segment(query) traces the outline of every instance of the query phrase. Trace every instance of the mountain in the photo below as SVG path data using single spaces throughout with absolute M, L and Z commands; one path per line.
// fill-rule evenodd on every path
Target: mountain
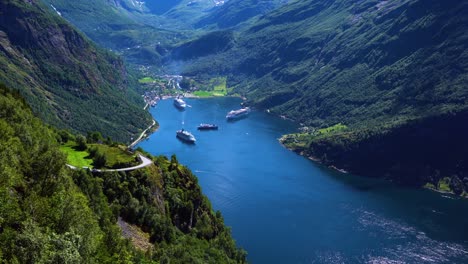
M 234 32 L 227 30 L 223 31 L 214 31 L 204 35 L 202 37 L 183 43 L 183 44 L 172 49 L 171 54 L 171 60 L 183 60 L 183 61 L 216 53 L 219 53 L 228 50 L 234 46 L 235 36 Z
M 196 177 L 185 167 L 179 164 L 175 156 L 170 160 L 164 157 L 152 158 L 156 163 L 145 168 L 126 173 L 93 173 L 88 170 L 72 170 L 65 165 L 66 159 L 59 149 L 59 144 L 75 139 L 74 135 L 45 126 L 40 119 L 34 117 L 31 109 L 19 93 L 0 85 L 0 192 L 0 262 L 5 263 L 195 263 L 245 263 L 245 253 L 236 247 L 229 230 L 224 224 L 220 212 L 214 212 L 208 200 L 202 193 Z
M 202 27 L 210 25 L 215 25 L 216 28 L 220 29 L 224 29 L 229 27 L 233 27 L 254 17 L 266 14 L 282 5 L 287 4 L 289 0 L 232 0 L 216 8 L 211 12 L 204 16 L 198 21 L 195 24 L 196 27 Z
M 133 82 L 127 71 L 121 58 L 97 47 L 65 21 L 38 1 L 9 0 L 0 2 L 0 9 L 3 14 L 0 17 L 0 81 L 21 92 L 37 115 L 48 123 L 61 128 L 67 128 L 84 133 L 91 131 L 100 131 L 106 136 L 125 142 L 151 123 L 151 117 L 144 111 L 141 97 L 129 88 Z
M 428 181 L 434 184 L 445 177 L 463 178 L 466 171 L 460 164 L 464 162 L 459 150 L 454 151 L 453 162 L 448 162 L 448 156 L 435 166 L 430 165 L 437 156 L 435 152 L 423 161 L 414 159 L 416 154 L 404 148 L 387 153 L 413 153 L 413 159 L 403 160 L 404 155 L 389 156 L 370 151 L 359 162 L 348 158 L 366 149 L 376 149 L 376 142 L 393 143 L 380 146 L 385 152 L 396 142 L 407 142 L 426 130 L 434 130 L 444 119 L 451 120 L 445 127 L 465 131 L 458 121 L 462 118 L 467 107 L 468 90 L 466 86 L 468 55 L 466 51 L 468 18 L 463 15 L 468 9 L 467 4 L 461 1 L 411 0 L 381 1 L 376 0 L 350 1 L 307 0 L 303 1 L 279 1 L 231 0 L 208 9 L 199 8 L 203 2 L 195 2 L 193 7 L 186 1 L 156 1 L 151 9 L 145 1 L 137 8 L 119 1 L 107 2 L 138 23 L 157 28 L 158 24 L 181 34 L 162 38 L 163 45 L 154 45 L 155 40 L 149 35 L 147 54 L 156 54 L 157 62 L 178 74 L 209 77 L 226 76 L 233 93 L 245 96 L 248 104 L 294 120 L 303 125 L 304 133 L 285 139 L 284 143 L 299 152 L 319 159 L 328 165 L 335 165 L 352 172 L 372 176 L 383 176 L 408 184 L 421 185 Z M 368 171 L 360 164 L 373 157 L 379 157 L 387 163 Z M 450 131 L 436 129 L 426 137 L 420 137 L 428 140 L 439 138 Z M 454 135 L 453 142 L 463 142 L 463 138 Z M 69 14 L 76 14 L 79 9 L 71 8 Z M 444 150 L 443 145 L 437 145 L 434 150 Z M 416 164 L 417 169 L 411 170 L 410 164 Z M 192 27 L 200 28 L 195 31 L 188 31 Z M 95 11 L 89 10 L 88 14 L 93 15 Z M 82 19 L 84 25 L 90 22 Z M 133 34 L 140 34 L 136 28 Z M 354 150 L 345 155 L 346 150 Z M 139 55 L 140 59 L 149 56 Z
M 170 13 L 175 17 L 177 13 L 181 13 L 189 11 L 196 11 L 200 12 L 216 6 L 219 1 L 207 0 L 199 0 L 195 1 L 187 0 L 156 0 L 152 1 L 146 1 L 145 5 L 149 10 L 152 14 L 161 15 L 165 14 Z
M 83 0 L 70 1 L 60 0 L 42 0 L 52 9 L 77 27 L 93 40 L 103 46 L 115 50 L 132 63 L 158 66 L 163 65 L 169 51 L 179 43 L 195 38 L 201 34 L 214 30 L 223 29 L 237 25 L 259 15 L 265 14 L 278 7 L 285 4 L 288 0 L 261 1 L 255 0 L 242 1 L 236 0 L 224 1 L 202 0 L 194 1 L 186 0 L 170 1 L 166 0 L 148 1 L 118 0 L 97 0 L 92 2 Z
M 82 31 L 91 39 L 101 46 L 114 50 L 123 56 L 128 60 L 143 63 L 156 64 L 160 64 L 161 58 L 166 42 L 171 42 L 180 38 L 182 34 L 158 28 L 163 21 L 160 19 L 145 12 L 146 7 L 137 5 L 136 1 L 111 1 L 103 0 L 89 1 L 79 0 L 75 1 L 53 0 L 44 0 L 43 2 L 49 7 Z
M 233 92 L 247 96 L 249 104 L 292 119 L 304 125 L 310 131 L 301 136 L 304 140 L 295 139 L 297 150 L 322 159 L 328 165 L 337 164 L 352 172 L 373 176 L 386 175 L 394 180 L 399 173 L 405 178 L 398 181 L 419 185 L 434 176 L 434 181 L 446 176 L 456 175 L 463 178 L 467 171 L 461 164 L 464 160 L 459 149 L 467 140 L 456 135 L 451 139 L 457 148 L 455 161 L 440 165 L 429 166 L 435 156 L 424 152 L 425 147 L 413 153 L 432 155 L 411 170 L 411 164 L 415 157 L 400 156 L 376 155 L 389 161 L 384 166 L 371 172 L 365 170 L 366 158 L 351 163 L 342 162 L 354 152 L 344 155 L 342 150 L 368 150 L 367 159 L 375 155 L 377 145 L 369 142 L 406 142 L 426 130 L 433 130 L 436 124 L 446 124 L 445 128 L 429 133 L 427 139 L 436 138 L 453 133 L 452 129 L 466 131 L 461 122 L 468 107 L 468 91 L 466 83 L 468 72 L 467 32 L 468 22 L 468 4 L 462 1 L 410 0 L 386 1 L 345 1 L 307 0 L 292 2 L 264 16 L 248 28 L 234 34 L 236 38 L 228 43 L 236 43 L 225 50 L 184 59 L 183 75 L 197 75 L 203 73 L 228 76 L 228 85 L 235 88 Z M 312 132 L 341 123 L 347 128 L 319 134 Z M 181 45 L 177 54 L 183 53 L 191 45 Z M 388 150 L 391 145 L 382 146 L 382 152 Z M 440 144 L 434 149 L 445 150 Z M 452 120 L 450 125 L 440 120 Z M 406 135 L 410 126 L 414 132 Z M 403 148 L 394 153 L 405 152 Z
M 438 112 L 442 108 L 464 108 L 467 91 L 464 86 L 466 55 L 463 49 L 467 36 L 464 32 L 468 20 L 461 13 L 467 9 L 467 4 L 456 1 L 449 1 L 443 4 L 435 1 L 428 4 L 418 1 L 396 1 L 392 2 L 364 1 L 357 3 L 346 1 L 296 1 L 273 12 L 248 29 L 237 34 L 236 45 L 226 52 L 187 63 L 186 74 L 195 74 L 202 72 L 220 72 L 209 67 L 215 59 L 232 61 L 221 74 L 246 75 L 251 79 L 237 86 L 237 91 L 255 99 L 251 103 L 289 116 L 297 121 L 316 126 L 337 124 L 345 117 L 349 123 L 356 124 L 371 120 L 380 121 L 396 118 L 400 115 L 416 117 Z M 433 103 L 436 98 L 440 103 Z
M 151 1 L 113 0 L 112 1 L 104 0 L 89 1 L 83 0 L 72 1 L 60 0 L 42 0 L 52 10 L 80 29 L 91 39 L 102 46 L 115 51 L 122 55 L 128 61 L 139 65 L 143 64 L 161 66 L 163 58 L 172 46 L 199 34 L 198 32 L 192 31 L 193 23 L 222 2 L 209 0 L 189 1 L 190 0 L 172 1 L 165 0 Z

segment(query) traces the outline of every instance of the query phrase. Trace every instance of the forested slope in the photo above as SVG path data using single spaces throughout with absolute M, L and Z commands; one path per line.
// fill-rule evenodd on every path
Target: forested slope
M 93 174 L 86 170 L 73 171 L 65 166 L 66 158 L 59 150 L 58 143 L 74 136 L 47 128 L 38 118 L 34 117 L 30 108 L 18 93 L 0 85 L 0 262 L 13 263 L 170 263 L 245 263 L 245 253 L 237 248 L 219 212 L 214 213 L 208 200 L 202 193 L 195 176 L 186 168 L 178 164 L 175 157 L 170 161 L 162 157 L 155 159 L 156 163 L 147 168 L 128 173 L 113 173 Z M 152 246 L 144 252 L 136 248 L 122 237 L 121 230 L 116 224 L 118 217 L 147 233 Z
M 250 28 L 235 35 L 234 46 L 222 53 L 199 56 L 194 60 L 186 61 L 185 73 L 191 75 L 206 73 L 230 75 L 231 86 L 236 86 L 236 91 L 246 95 L 254 105 L 285 115 L 305 124 L 315 126 L 324 126 L 345 122 L 349 125 L 385 122 L 412 117 L 419 117 L 445 111 L 465 108 L 468 92 L 465 82 L 467 75 L 468 54 L 466 50 L 468 19 L 464 14 L 468 11 L 468 3 L 452 0 L 442 2 L 414 0 L 386 1 L 339 1 L 311 0 L 293 2 L 266 15 Z
M 234 27 L 256 16 L 267 14 L 276 8 L 289 2 L 288 0 L 230 0 L 223 5 L 215 9 L 199 19 L 195 24 L 196 27 L 213 26 L 216 28 L 222 29 L 230 27 Z
M 121 59 L 115 55 L 97 47 L 65 21 L 37 1 L 7 0 L 0 2 L 0 9 L 2 13 L 0 17 L 0 81 L 22 93 L 36 114 L 48 123 L 61 128 L 67 128 L 84 133 L 88 131 L 100 131 L 106 136 L 110 136 L 116 140 L 127 142 L 134 135 L 151 123 L 150 116 L 142 110 L 143 103 L 140 97 L 130 88 L 132 82 Z
M 245 95 L 251 105 L 290 118 L 304 125 L 304 134 L 291 136 L 283 142 L 299 152 L 319 158 L 328 165 L 336 165 L 352 172 L 372 176 L 384 176 L 397 181 L 418 185 L 430 182 L 437 186 L 438 181 L 446 177 L 458 182 L 468 175 L 467 168 L 461 165 L 465 162 L 463 148 L 468 140 L 458 132 L 467 130 L 464 124 L 468 107 L 468 33 L 468 2 L 451 0 L 346 1 L 307 0 L 292 2 L 264 16 L 249 28 L 237 33 L 225 49 L 218 48 L 215 53 L 185 58 L 185 72 L 188 76 L 208 73 L 228 76 L 228 86 L 234 87 L 233 92 Z M 176 54 L 187 53 L 191 46 L 186 44 L 179 47 Z M 327 133 L 319 133 L 320 129 L 331 127 Z M 335 124 L 341 124 L 338 130 L 332 128 Z M 445 146 L 456 146 L 453 151 Z

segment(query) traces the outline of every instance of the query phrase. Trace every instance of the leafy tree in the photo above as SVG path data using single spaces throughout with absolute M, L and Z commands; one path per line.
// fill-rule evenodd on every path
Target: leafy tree
M 86 138 L 89 144 L 90 143 L 101 143 L 105 140 L 104 139 L 100 132 L 94 131 L 96 132 L 88 132 L 88 134 Z
M 106 166 L 107 160 L 106 154 L 99 151 L 97 151 L 94 156 L 93 159 L 93 165 L 98 168 L 100 168 Z
M 80 150 L 86 150 L 87 148 L 87 142 L 85 137 L 81 135 L 77 135 L 79 136 L 76 136 L 77 149 Z
M 127 173 L 99 173 L 82 170 L 69 170 L 65 165 L 65 156 L 59 151 L 57 142 L 61 137 L 55 131 L 44 126 L 38 119 L 33 117 L 30 109 L 5 88 L 0 86 L 0 260 L 6 263 L 148 263 L 163 261 L 163 257 L 171 262 L 186 261 L 197 263 L 232 263 L 245 261 L 245 257 L 239 258 L 241 251 L 236 248 L 229 233 L 219 217 L 215 216 L 206 198 L 202 194 L 194 176 L 174 158 L 171 170 L 169 161 L 162 157 L 158 158 L 159 167 L 153 166 Z M 149 233 L 159 251 L 146 255 L 140 252 L 130 243 L 122 238 L 121 231 L 116 223 L 119 216 Z M 95 157 L 105 156 L 98 152 Z M 217 242 L 223 236 L 222 244 Z

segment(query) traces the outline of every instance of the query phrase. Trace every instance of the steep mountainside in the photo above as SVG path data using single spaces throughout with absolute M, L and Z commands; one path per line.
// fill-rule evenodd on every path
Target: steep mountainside
M 84 32 L 87 36 L 97 43 L 107 48 L 117 51 L 129 60 L 145 63 L 160 64 L 161 55 L 164 55 L 164 46 L 177 40 L 184 35 L 160 28 L 161 23 L 166 23 L 157 17 L 147 13 L 145 7 L 141 5 L 141 10 L 137 10 L 139 5 L 135 6 L 127 1 L 117 1 L 97 0 L 92 2 L 84 0 L 71 1 L 59 0 L 43 0 L 50 8 L 60 14 L 64 18 Z
M 45 126 L 32 112 L 20 95 L 0 84 L 0 263 L 245 263 L 245 252 L 237 248 L 231 237 L 229 229 L 225 227 L 221 214 L 213 211 L 208 200 L 202 193 L 195 176 L 186 168 L 178 163 L 174 155 L 170 161 L 165 157 L 153 158 L 157 162 L 146 168 L 126 173 L 92 173 L 88 170 L 73 171 L 65 166 L 65 158 L 57 145 L 75 137 L 64 131 L 57 132 Z M 139 230 L 140 239 L 145 241 L 146 249 L 136 248 L 121 236 L 128 230 L 121 230 L 117 224 Z
M 217 72 L 222 74 L 243 75 L 249 76 L 250 80 L 237 85 L 237 90 L 251 98 L 253 103 L 307 124 L 316 126 L 331 125 L 345 121 L 348 125 L 363 124 L 372 121 L 386 121 L 410 117 L 419 117 L 438 112 L 466 107 L 468 93 L 465 82 L 467 75 L 468 54 L 466 50 L 468 18 L 463 15 L 468 9 L 468 4 L 458 1 L 423 1 L 417 0 L 395 1 L 361 1 L 357 3 L 350 1 L 297 1 L 275 11 L 244 32 L 233 42 L 238 44 L 225 53 L 198 59 L 186 67 L 186 74 L 196 74 L 202 72 Z M 214 61 L 231 61 L 229 65 L 221 68 L 224 72 L 212 67 Z
M 204 0 L 192 1 L 188 0 L 172 1 L 164 0 L 150 1 L 116 0 L 97 0 L 92 2 L 84 0 L 69 1 L 63 0 L 41 0 L 54 10 L 81 30 L 94 41 L 106 47 L 117 51 L 130 61 L 137 64 L 160 65 L 170 49 L 181 42 L 195 38 L 201 34 L 211 31 L 235 26 L 252 18 L 266 13 L 288 2 L 288 0 L 261 1 L 255 0 L 242 1 L 236 0 L 225 1 L 217 0 Z
M 236 26 L 240 23 L 244 22 L 253 17 L 266 14 L 278 7 L 287 3 L 289 0 L 231 0 L 220 7 L 215 9 L 195 23 L 195 27 L 201 27 L 209 25 L 214 25 L 220 29 Z
M 131 82 L 121 59 L 114 55 L 98 48 L 57 15 L 52 13 L 38 1 L 12 0 L 0 1 L 0 9 L 2 13 L 0 17 L 0 81 L 20 91 L 31 105 L 35 113 L 48 123 L 63 128 L 69 128 L 84 133 L 88 131 L 100 131 L 105 135 L 121 141 L 127 141 L 145 127 L 151 123 L 150 115 L 142 111 L 143 103 L 140 97 L 128 87 Z
M 433 152 L 424 152 L 424 148 L 412 151 L 413 155 L 407 156 L 375 155 L 388 162 L 373 171 L 365 171 L 367 162 L 379 149 L 385 153 L 393 145 L 411 141 L 418 134 L 428 130 L 426 139 L 443 138 L 454 141 L 448 145 L 462 146 L 466 140 L 462 136 L 446 137 L 442 135 L 466 130 L 461 121 L 468 106 L 468 48 L 468 16 L 468 3 L 454 0 L 444 1 L 401 0 L 395 1 L 339 1 L 310 0 L 293 2 L 266 15 L 247 30 L 241 31 L 231 43 L 236 43 L 223 52 L 186 58 L 184 74 L 191 75 L 209 73 L 228 76 L 229 85 L 235 87 L 234 91 L 245 95 L 251 104 L 291 118 L 308 126 L 310 131 L 287 142 L 300 152 L 320 158 L 328 164 L 338 164 L 353 172 L 374 176 L 385 175 L 395 179 L 396 175 L 407 178 L 397 180 L 414 184 L 422 184 L 434 175 L 434 181 L 446 176 L 468 174 L 467 169 L 459 165 L 463 163 L 462 151 L 455 150 L 456 156 L 446 157 L 438 163 L 431 163 L 437 155 Z M 341 123 L 345 129 L 329 129 L 330 133 L 317 133 L 318 128 L 329 127 Z M 358 153 L 364 153 L 367 148 L 366 158 L 347 159 Z M 183 53 L 191 45 L 181 45 L 178 54 Z M 416 153 L 429 156 L 422 160 L 416 161 Z M 419 163 L 414 170 L 409 170 L 413 161 Z M 443 152 L 443 143 L 433 147 Z M 405 153 L 403 148 L 393 153 Z M 451 121 L 444 124 L 444 118 Z M 413 131 L 407 135 L 403 131 Z

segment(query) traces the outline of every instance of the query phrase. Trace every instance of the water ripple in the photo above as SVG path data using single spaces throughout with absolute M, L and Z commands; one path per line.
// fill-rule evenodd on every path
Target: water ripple
M 464 247 L 456 243 L 438 241 L 429 237 L 423 232 L 417 230 L 416 228 L 394 220 L 390 220 L 373 212 L 363 210 L 358 212 L 360 216 L 358 220 L 361 230 L 369 230 L 382 236 L 382 242 L 384 245 L 380 252 L 375 256 L 371 254 L 367 256 L 366 263 L 454 263 L 454 259 L 460 260 L 461 258 L 466 264 L 468 261 L 468 250 Z M 384 241 L 390 239 L 391 243 Z

